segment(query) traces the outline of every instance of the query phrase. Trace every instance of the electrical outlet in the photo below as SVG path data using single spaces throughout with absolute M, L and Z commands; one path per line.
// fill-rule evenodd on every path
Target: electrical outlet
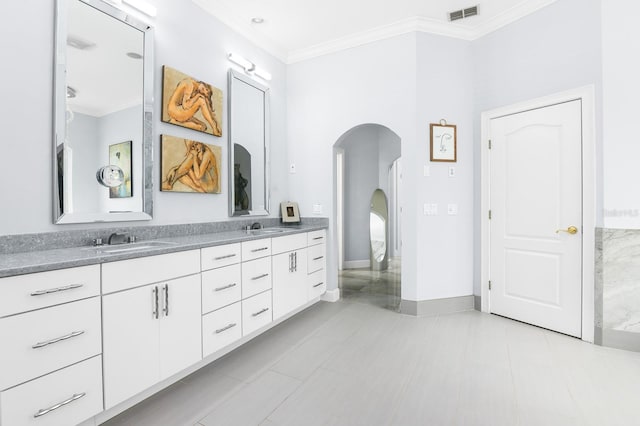
M 313 207 L 313 214 L 322 214 L 323 210 L 323 206 L 320 204 L 314 204 Z
M 448 215 L 457 215 L 458 213 L 458 205 L 456 204 L 448 204 L 447 207 L 447 211 Z
M 448 176 L 450 177 L 454 177 L 456 176 L 456 172 L 455 167 L 449 167 L 448 172 Z
M 289 172 L 291 174 L 295 174 L 296 172 L 296 167 L 295 163 L 291 163 L 290 165 Z

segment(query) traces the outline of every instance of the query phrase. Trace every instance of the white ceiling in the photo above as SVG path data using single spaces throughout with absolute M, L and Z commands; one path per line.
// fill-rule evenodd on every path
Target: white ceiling
M 499 28 L 556 1 L 550 0 L 321 0 L 193 0 L 196 4 L 286 63 L 291 63 L 370 42 L 413 31 L 420 31 L 444 35 L 468 40 L 472 40 Z M 474 6 L 479 7 L 479 15 L 449 23 L 448 12 Z M 250 21 L 254 17 L 264 18 L 264 24 L 255 24 Z

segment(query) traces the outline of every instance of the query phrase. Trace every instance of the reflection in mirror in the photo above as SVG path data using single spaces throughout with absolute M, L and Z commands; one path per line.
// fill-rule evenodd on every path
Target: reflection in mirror
M 56 40 L 54 98 L 55 135 L 54 182 L 54 223 L 102 222 L 151 219 L 152 209 L 151 163 L 151 123 L 153 103 L 153 87 L 152 28 L 101 0 L 56 0 Z M 102 185 L 97 178 L 107 166 L 117 167 L 123 171 L 123 182 L 119 185 Z
M 388 267 L 388 252 L 387 248 L 388 222 L 388 213 L 387 200 L 384 192 L 380 189 L 376 189 L 372 195 L 370 209 L 370 237 L 371 259 L 371 268 L 374 270 L 386 270 Z
M 233 70 L 229 70 L 229 182 L 233 182 L 233 187 L 229 189 L 230 216 L 251 215 L 267 215 L 269 208 L 269 157 L 269 93 L 268 88 Z

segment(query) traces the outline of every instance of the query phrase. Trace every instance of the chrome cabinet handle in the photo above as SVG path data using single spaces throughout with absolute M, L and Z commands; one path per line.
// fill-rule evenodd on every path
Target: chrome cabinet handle
M 159 304 L 158 287 L 154 286 L 152 290 L 153 299 L 152 303 L 153 303 L 152 317 L 156 319 L 160 318 L 159 317 Z
M 294 252 L 294 271 L 297 271 L 297 252 Z
M 322 236 L 318 236 L 320 237 L 314 237 L 313 240 L 317 240 L 325 238 Z
M 313 288 L 319 287 L 320 286 L 324 284 L 325 283 L 321 282 L 320 283 L 313 285 Z
M 314 261 L 322 259 L 324 256 L 321 256 L 313 258 Z
M 268 250 L 269 247 L 260 247 L 262 248 L 252 249 L 251 252 L 253 253 L 261 251 Z
M 222 328 L 215 330 L 215 333 L 218 334 L 219 334 L 236 326 L 238 324 L 234 323 L 231 323 L 226 326 Z
M 85 331 L 75 331 L 67 335 L 46 341 L 42 342 L 39 342 L 32 346 L 33 349 L 36 349 L 44 347 L 53 344 L 75 337 L 79 336 L 85 333 Z
M 213 290 L 216 292 L 231 288 L 236 286 L 238 284 L 236 283 L 231 283 L 231 284 L 224 286 L 216 288 Z
M 254 277 L 252 277 L 251 280 L 256 280 L 269 276 L 269 274 L 267 273 Z
M 78 394 L 74 394 L 73 396 L 66 400 L 50 407 L 45 409 L 40 409 L 35 415 L 34 413 L 34 418 L 37 418 L 49 413 L 62 407 L 81 398 L 85 396 L 87 394 L 85 392 Z
M 236 255 L 234 252 L 233 254 L 223 255 L 224 256 L 214 257 L 215 262 L 216 261 L 221 260 L 233 257 L 237 256 Z
M 293 272 L 293 253 L 289 253 L 289 272 Z
M 33 296 L 37 296 L 49 294 L 59 292 L 66 291 L 82 287 L 85 285 L 83 284 L 73 284 L 71 285 L 55 288 L 43 290 L 39 290 L 31 293 L 30 295 Z
M 167 316 L 169 315 L 169 288 L 168 284 L 165 284 L 163 288 L 164 290 L 165 298 L 165 302 L 163 310 L 164 311 L 164 315 Z
M 270 310 L 268 309 L 270 308 L 263 308 L 263 309 L 257 312 L 252 314 L 253 317 L 256 317 Z

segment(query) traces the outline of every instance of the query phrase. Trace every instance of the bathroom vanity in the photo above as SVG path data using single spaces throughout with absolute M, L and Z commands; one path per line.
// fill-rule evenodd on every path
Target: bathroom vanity
M 150 244 L 143 241 L 123 246 L 85 247 L 0 255 L 0 337 L 3 349 L 0 353 L 0 426 L 77 424 L 93 417 L 100 423 L 225 354 L 318 301 L 325 291 L 326 229 L 316 226 L 301 226 L 295 228 L 224 232 L 213 234 L 165 238 Z

